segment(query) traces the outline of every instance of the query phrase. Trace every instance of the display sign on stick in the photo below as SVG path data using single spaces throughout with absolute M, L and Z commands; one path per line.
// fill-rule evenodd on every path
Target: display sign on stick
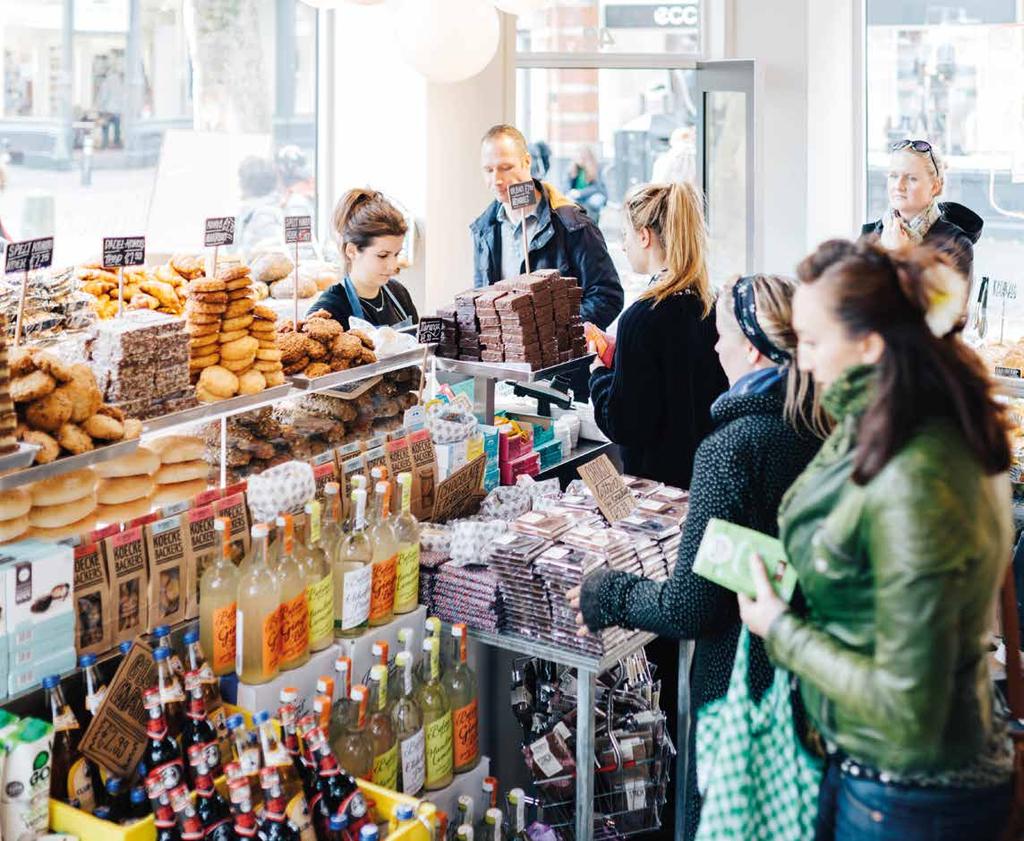
M 512 210 L 522 209 L 521 222 L 521 227 L 523 242 L 523 252 L 525 272 L 530 273 L 529 258 L 529 246 L 526 220 L 528 208 L 537 204 L 537 198 L 533 180 L 511 184 L 508 188 L 509 202 Z
M 25 300 L 27 295 L 28 275 L 30 271 L 52 266 L 54 241 L 53 236 L 24 241 L 9 243 L 5 255 L 5 274 L 22 272 L 22 282 L 17 313 L 14 346 L 20 344 L 24 314 Z
M 103 237 L 102 263 L 103 267 L 109 269 L 113 268 L 117 269 L 118 279 L 118 307 L 119 315 L 123 315 L 124 309 L 123 280 L 123 268 L 132 266 L 143 265 L 145 261 L 145 236 L 136 237 Z
M 212 265 L 208 273 L 209 277 L 216 277 L 219 247 L 232 245 L 234 241 L 235 217 L 228 217 L 213 217 L 205 219 L 204 238 L 204 248 L 213 248 Z
M 482 488 L 486 464 L 486 456 L 480 456 L 461 468 L 437 486 L 431 520 L 436 523 L 445 522 L 475 509 L 484 495 Z
M 578 473 L 593 495 L 603 515 L 610 524 L 630 515 L 636 506 L 636 499 L 606 454 L 576 468 Z
M 284 222 L 286 244 L 294 244 L 293 313 L 293 324 L 297 331 L 299 322 L 298 313 L 299 265 L 299 244 L 312 242 L 312 225 L 311 216 L 286 216 Z

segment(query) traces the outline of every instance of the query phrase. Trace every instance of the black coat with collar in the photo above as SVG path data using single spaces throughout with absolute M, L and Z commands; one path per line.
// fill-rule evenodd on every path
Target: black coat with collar
M 973 265 L 973 247 L 980 238 L 984 222 L 978 214 L 963 205 L 953 202 L 939 202 L 940 216 L 923 238 L 923 242 L 950 256 L 961 273 L 970 281 L 972 277 Z M 880 219 L 875 222 L 862 225 L 862 236 L 881 235 L 884 222 Z

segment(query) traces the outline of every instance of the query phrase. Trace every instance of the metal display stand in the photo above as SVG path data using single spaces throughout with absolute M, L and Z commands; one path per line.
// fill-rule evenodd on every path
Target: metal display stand
M 655 638 L 655 634 L 637 633 L 599 657 L 515 634 L 501 634 L 470 629 L 469 637 L 485 645 L 526 656 L 542 658 L 577 670 L 576 799 L 575 837 L 580 841 L 593 837 L 595 762 L 595 692 L 597 676 L 614 665 L 620 660 L 637 651 Z

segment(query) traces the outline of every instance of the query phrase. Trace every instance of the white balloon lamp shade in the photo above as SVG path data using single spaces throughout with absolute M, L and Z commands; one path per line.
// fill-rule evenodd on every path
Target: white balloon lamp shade
M 401 53 L 406 61 L 431 81 L 443 83 L 459 82 L 476 75 L 484 69 L 497 52 L 500 34 L 499 17 L 494 7 L 484 0 L 398 0 L 393 6 L 396 24 L 396 34 Z

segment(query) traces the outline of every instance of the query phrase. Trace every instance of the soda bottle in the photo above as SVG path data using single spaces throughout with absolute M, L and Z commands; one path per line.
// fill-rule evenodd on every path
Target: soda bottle
M 373 747 L 373 782 L 377 785 L 393 790 L 397 788 L 398 766 L 398 748 L 387 701 L 387 691 L 388 671 L 387 666 L 378 664 L 371 668 L 369 691 L 369 712 L 367 727 Z
M 294 796 L 302 791 L 301 779 L 295 772 L 287 748 L 278 736 L 268 710 L 261 710 L 254 715 L 253 722 L 257 729 L 261 750 L 263 768 L 271 768 L 276 771 L 286 799 L 290 801 Z
M 128 786 L 123 779 L 111 776 L 106 779 L 106 804 L 108 811 L 108 820 L 119 823 L 129 817 L 130 809 L 130 794 Z
M 446 787 L 453 779 L 453 732 L 450 702 L 441 679 L 440 660 L 440 642 L 435 636 L 424 640 L 423 645 L 429 665 L 429 677 L 419 689 L 417 700 L 423 715 L 425 744 L 425 788 L 430 791 Z
M 201 841 L 204 836 L 204 827 L 191 798 L 188 787 L 183 784 L 171 791 L 171 804 L 176 817 L 180 836 L 183 841 Z
M 244 775 L 229 781 L 229 792 L 231 807 L 234 817 L 234 831 L 238 839 L 247 839 L 257 837 L 258 824 L 248 780 Z
M 468 633 L 465 623 L 455 623 L 450 631 L 455 645 L 455 652 L 450 666 L 445 672 L 443 682 L 451 705 L 454 737 L 453 750 L 454 773 L 462 773 L 475 767 L 480 761 L 478 730 L 478 699 L 476 675 L 468 665 Z
M 83 681 L 85 693 L 84 704 L 83 733 L 88 727 L 107 693 L 107 687 L 102 678 L 96 665 L 97 659 L 96 654 L 88 654 L 80 656 L 79 665 L 83 672 Z
M 227 724 L 232 741 L 234 757 L 240 767 L 242 775 L 247 779 L 250 789 L 250 798 L 258 788 L 253 784 L 258 782 L 258 776 L 261 758 L 258 733 L 246 730 L 244 719 L 240 713 L 228 717 Z
M 399 473 L 397 479 L 401 492 L 401 511 L 394 521 L 394 527 L 398 542 L 398 555 L 396 573 L 396 585 L 394 611 L 397 615 L 411 612 L 418 606 L 419 588 L 419 557 L 420 553 L 419 524 L 411 512 L 411 495 L 412 477 L 409 472 Z
M 315 726 L 306 734 L 311 751 L 316 758 L 318 771 L 318 790 L 310 807 L 315 829 L 319 837 L 326 837 L 330 830 L 330 815 L 345 813 L 349 820 L 349 833 L 357 832 L 370 821 L 368 805 L 354 778 L 341 770 L 321 730 Z
M 145 786 L 140 785 L 131 789 L 129 813 L 123 823 L 132 823 L 144 819 L 153 813 L 146 791 Z
M 337 760 L 348 774 L 371 781 L 374 761 L 374 748 L 372 740 L 367 730 L 368 688 L 360 683 L 352 688 L 351 697 L 354 707 L 354 716 L 333 747 L 337 753 Z
M 50 781 L 51 797 L 90 812 L 103 803 L 105 791 L 98 769 L 92 761 L 80 755 L 78 750 L 82 732 L 76 716 L 64 698 L 59 675 L 48 675 L 41 680 L 54 733 L 51 754 Z
M 169 625 L 164 624 L 154 627 L 152 634 L 152 643 L 151 647 L 154 649 L 164 647 L 171 651 L 168 659 L 171 672 L 180 684 L 184 671 L 183 662 L 176 652 L 172 643 L 171 629 Z
M 373 570 L 373 550 L 369 535 L 366 530 L 366 491 L 356 488 L 352 493 L 353 525 L 351 532 L 341 539 L 334 556 L 334 637 L 339 638 L 359 637 L 368 626 L 372 592 Z
M 215 787 L 214 778 L 204 756 L 204 752 L 200 746 L 194 744 L 188 751 L 189 760 L 192 771 L 196 796 L 196 808 L 204 828 L 205 837 L 213 841 L 233 841 L 231 814 L 227 803 Z
M 262 841 L 299 841 L 299 833 L 287 820 L 286 810 L 287 800 L 282 789 L 280 778 L 277 769 L 272 767 L 265 767 L 260 772 L 261 784 L 265 805 L 261 822 L 259 834 Z
M 189 693 L 189 707 L 181 741 L 183 751 L 189 756 L 192 747 L 198 747 L 202 750 L 205 763 L 214 777 L 221 775 L 220 742 L 216 730 L 207 718 L 205 696 L 200 671 L 190 671 L 185 674 L 186 687 Z M 190 766 L 190 779 L 195 786 L 194 771 Z
M 277 567 L 277 574 L 280 590 L 281 610 L 280 657 L 280 670 L 289 670 L 304 665 L 309 659 L 309 610 L 307 596 L 306 568 L 295 556 L 294 521 L 292 515 L 286 514 L 277 518 L 276 522 L 281 538 L 281 550 Z
M 311 797 L 315 789 L 315 771 L 311 772 L 309 765 L 305 762 L 299 741 L 297 729 L 297 716 L 294 705 L 288 703 L 278 708 L 278 718 L 281 723 L 282 737 L 296 774 L 302 785 L 303 792 L 307 799 Z
M 144 691 L 144 706 L 147 712 L 147 743 L 143 753 L 142 762 L 147 771 L 147 779 L 155 776 L 162 782 L 166 793 L 175 789 L 185 781 L 185 775 L 182 757 L 178 744 L 169 734 L 168 726 L 160 700 L 160 689 L 153 687 Z
M 413 682 L 412 658 L 409 652 L 403 651 L 395 655 L 403 687 L 401 694 L 392 709 L 392 719 L 400 752 L 401 791 L 411 796 L 417 796 L 423 788 L 425 747 L 422 712 L 416 699 L 416 689 Z
M 156 648 L 153 652 L 153 656 L 157 669 L 157 682 L 169 732 L 174 739 L 180 736 L 184 724 L 185 714 L 185 700 L 181 685 L 177 678 L 174 674 L 170 663 L 171 649 L 165 646 Z
M 330 816 L 329 823 L 329 831 L 327 841 L 350 841 L 351 836 L 347 833 L 348 820 L 345 814 Z
M 167 791 L 161 779 L 157 776 L 151 776 L 146 781 L 146 789 L 150 802 L 155 821 L 156 841 L 181 841 L 175 814 Z
M 220 691 L 219 682 L 212 666 L 206 656 L 199 631 L 193 627 L 187 631 L 183 637 L 186 647 L 186 666 L 188 671 L 198 671 L 203 689 L 207 719 L 214 728 L 217 734 L 222 763 L 226 757 L 230 756 L 230 742 L 226 724 L 227 717 Z M 231 608 L 231 635 L 232 669 L 234 664 L 234 607 Z M 216 769 L 214 776 L 219 776 L 222 769 Z
M 369 623 L 370 627 L 384 625 L 392 621 L 394 614 L 394 604 L 397 562 L 399 545 L 389 514 L 390 484 L 385 481 L 379 481 L 375 487 L 374 519 L 371 526 L 369 536 L 373 554 Z
M 351 678 L 351 659 L 340 655 L 335 662 L 335 670 L 337 674 L 336 684 L 338 693 L 338 700 L 333 704 L 328 732 L 330 744 L 337 755 L 339 742 L 355 718 L 356 709 L 351 700 L 352 683 Z
M 333 566 L 324 549 L 321 525 L 321 507 L 318 501 L 312 500 L 305 505 L 305 515 L 296 548 L 296 553 L 306 572 L 307 590 L 307 599 L 309 610 L 309 647 L 311 652 L 323 650 L 333 643 L 334 599 Z
M 236 652 L 236 621 L 238 585 L 240 574 L 232 559 L 231 526 L 229 517 L 220 517 L 213 522 L 219 541 L 219 550 L 214 559 L 204 571 L 200 580 L 200 619 L 199 624 L 202 647 L 212 658 L 212 670 L 215 677 L 229 674 L 235 670 Z

